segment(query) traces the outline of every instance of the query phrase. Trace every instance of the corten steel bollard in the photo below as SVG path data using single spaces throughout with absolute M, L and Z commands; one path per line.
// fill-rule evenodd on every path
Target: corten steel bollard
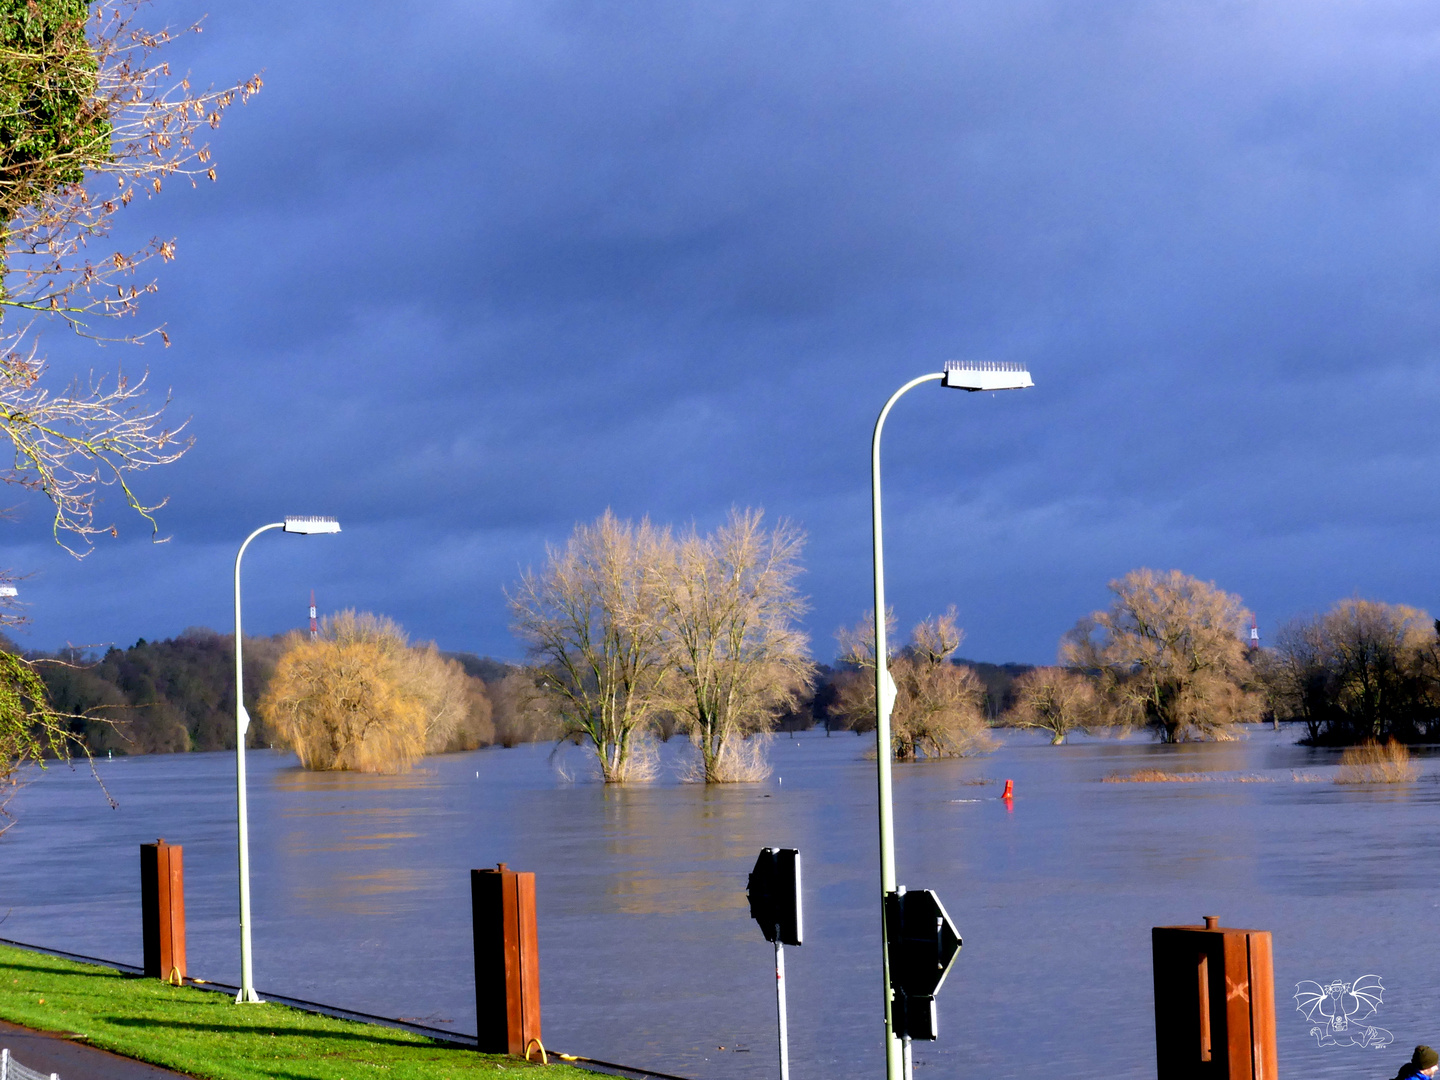
M 502 862 L 496 869 L 471 870 L 477 1020 L 477 1048 L 480 1052 L 523 1056 L 541 1040 L 537 925 L 535 911 L 535 874 L 512 871 Z
M 161 838 L 155 844 L 140 844 L 144 971 L 144 975 L 179 984 L 186 978 L 185 922 L 183 872 L 183 846 L 168 844 Z
M 1152 928 L 1158 1080 L 1277 1080 L 1273 967 L 1271 935 L 1263 931 L 1219 927 L 1216 916 L 1205 916 L 1205 925 Z

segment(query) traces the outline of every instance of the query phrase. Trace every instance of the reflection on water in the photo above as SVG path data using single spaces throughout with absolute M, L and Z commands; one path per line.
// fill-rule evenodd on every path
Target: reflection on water
M 346 798 L 360 793 L 369 794 L 388 792 L 412 791 L 437 785 L 436 769 L 419 766 L 405 773 L 376 775 L 342 771 L 316 772 L 292 764 L 272 771 L 272 785 L 279 791 L 322 793 L 334 793 Z
M 293 885 L 290 894 L 299 912 L 370 916 L 392 916 L 398 910 L 396 904 L 376 898 L 393 897 L 397 894 L 428 892 L 435 887 L 434 874 L 407 870 L 383 869 L 367 873 L 351 874 L 331 873 L 314 882 Z
M 743 891 L 734 888 L 733 867 L 737 861 L 753 860 L 756 852 L 741 839 L 756 831 L 759 802 L 768 796 L 748 785 L 719 788 L 694 787 L 695 798 L 677 801 L 667 788 L 600 787 L 607 856 L 628 871 L 608 876 L 609 911 L 631 915 L 690 914 L 748 907 Z M 677 867 L 676 834 L 689 838 L 684 854 L 685 868 Z
M 786 953 L 795 1080 L 874 1075 L 880 1066 L 874 762 L 861 759 L 868 740 L 813 734 L 774 742 L 769 782 L 713 789 L 670 782 L 635 789 L 563 782 L 556 767 L 584 773 L 575 748 L 525 747 L 429 759 L 424 768 L 393 778 L 303 772 L 284 754 L 261 752 L 250 756 L 256 978 L 260 989 L 474 1031 L 468 869 L 502 862 L 537 873 L 546 1045 L 705 1079 L 772 1075 L 774 957 L 748 916 L 744 881 L 760 846 L 797 846 L 805 854 L 806 945 Z M 1218 914 L 1225 922 L 1274 932 L 1281 1070 L 1324 1078 L 1393 1072 L 1397 1063 L 1357 1048 L 1317 1048 L 1287 994 L 1294 982 L 1372 970 L 1387 987 L 1380 1021 L 1408 1046 L 1440 1039 L 1440 971 L 1419 943 L 1440 911 L 1440 851 L 1433 841 L 1440 797 L 1433 760 L 1417 785 L 1371 788 L 1295 781 L 1296 774 L 1329 778 L 1335 755 L 1296 747 L 1262 728 L 1243 743 L 1159 746 L 1140 740 L 1082 742 L 1056 749 L 1023 735 L 988 758 L 897 768 L 896 823 L 901 882 L 939 890 L 967 946 L 939 1001 L 941 1041 L 916 1048 L 917 1063 L 943 1074 L 1023 1078 L 1043 1069 L 1126 1079 L 1154 1076 L 1149 928 Z M 161 835 L 186 847 L 190 966 L 199 976 L 234 982 L 237 969 L 233 756 L 199 753 L 97 763 L 121 807 L 112 813 L 86 774 L 54 767 L 15 800 L 20 822 L 0 843 L 0 935 L 135 963 L 141 958 L 137 845 Z M 1198 783 L 1102 784 L 1102 777 L 1144 769 L 1206 775 Z M 1005 777 L 1017 785 L 1012 808 L 995 799 Z M 679 743 L 661 748 L 673 774 Z

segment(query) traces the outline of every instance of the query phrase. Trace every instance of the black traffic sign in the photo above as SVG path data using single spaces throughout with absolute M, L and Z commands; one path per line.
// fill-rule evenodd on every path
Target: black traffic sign
M 759 924 L 767 941 L 799 946 L 802 941 L 801 865 L 799 852 L 795 849 L 777 849 L 763 848 L 748 879 L 747 893 L 752 918 Z
M 909 1036 L 913 1039 L 933 1039 L 937 1037 L 934 999 L 963 944 L 958 932 L 935 893 L 929 890 L 900 891 L 887 894 L 885 904 L 887 946 L 892 993 L 892 1027 L 897 1036 Z

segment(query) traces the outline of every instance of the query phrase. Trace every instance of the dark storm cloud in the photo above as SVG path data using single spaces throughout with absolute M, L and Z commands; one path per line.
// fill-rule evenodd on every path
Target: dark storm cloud
M 31 584 L 37 644 L 151 637 L 228 620 L 227 577 L 237 543 L 253 525 L 287 512 L 337 513 L 348 530 L 339 540 L 268 540 L 247 558 L 248 626 L 265 632 L 296 624 L 312 584 L 327 610 L 348 604 L 385 611 L 441 645 L 513 655 L 500 588 L 574 525 L 603 511 L 710 525 L 732 504 L 761 505 L 808 528 L 812 629 L 822 658 L 833 627 L 865 609 L 869 582 L 867 441 L 876 411 L 896 385 L 952 356 L 1028 362 L 1036 390 L 991 398 L 920 391 L 897 408 L 885 443 L 889 576 L 902 623 L 957 602 L 973 656 L 1044 660 L 1075 617 L 1104 601 L 1104 581 L 1137 565 L 1176 566 L 1242 594 L 1268 623 L 1356 592 L 1436 607 L 1430 537 L 1436 532 L 1440 217 L 1437 213 L 1440 14 L 1420 3 L 518 4 L 226 5 L 182 57 L 202 83 L 266 71 L 266 91 L 215 134 L 220 184 L 176 189 L 129 213 L 128 235 L 178 234 L 181 254 L 147 311 L 168 322 L 175 347 L 141 356 L 195 424 L 196 450 L 145 487 L 171 493 L 168 547 L 142 546 L 133 523 L 78 568 L 46 548 L 35 507 L 15 531 L 14 564 L 43 569 Z M 62 364 L 137 363 L 112 351 L 97 356 L 50 335 Z M 179 22 L 204 8 L 166 2 L 155 13 Z

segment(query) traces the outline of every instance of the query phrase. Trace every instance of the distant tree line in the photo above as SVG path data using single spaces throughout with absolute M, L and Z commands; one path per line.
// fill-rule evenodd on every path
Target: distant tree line
M 1139 569 L 1111 583 L 1112 605 L 1083 618 L 1061 640 L 1058 666 L 1023 673 L 1013 684 L 1013 702 L 1000 722 L 1043 729 L 1059 744 L 1073 731 L 1100 728 L 1150 728 L 1163 742 L 1233 738 L 1236 724 L 1265 720 L 1305 724 L 1304 742 L 1319 745 L 1429 741 L 1440 735 L 1440 624 L 1419 608 L 1356 598 L 1338 602 L 1326 613 L 1299 617 L 1282 626 L 1270 648 L 1248 648 L 1243 634 L 1252 617 L 1238 597 L 1180 572 Z
M 246 687 L 253 694 L 250 745 L 293 747 L 309 764 L 362 768 L 381 759 L 404 763 L 421 754 L 564 738 L 590 745 L 619 779 L 647 769 L 644 738 L 685 734 L 697 747 L 695 778 L 715 781 L 764 775 L 751 735 L 823 727 L 829 732 L 874 730 L 873 628 L 869 619 L 839 632 L 839 657 L 831 665 L 813 665 L 795 623 L 804 603 L 795 590 L 801 536 L 788 524 L 764 530 L 757 512 L 743 511 L 710 536 L 671 533 L 606 517 L 577 529 L 567 548 L 552 550 L 546 571 L 523 580 L 510 601 L 535 663 L 530 667 L 408 643 L 396 625 L 368 614 L 331 617 L 319 643 L 301 634 L 246 638 Z M 1061 744 L 1075 731 L 1147 728 L 1163 741 L 1231 738 L 1236 724 L 1261 720 L 1303 724 L 1304 741 L 1321 746 L 1440 738 L 1440 623 L 1418 608 L 1355 598 L 1285 624 L 1266 648 L 1247 648 L 1249 616 L 1238 597 L 1182 573 L 1141 569 L 1111 583 L 1112 605 L 1082 619 L 1063 636 L 1055 666 L 995 665 L 955 659 L 963 637 L 952 612 L 922 620 L 888 663 L 899 693 L 892 715 L 893 751 L 900 761 L 983 751 L 995 725 L 1036 727 Z M 40 679 L 0 705 L 24 717 L 43 699 L 50 725 L 10 724 L 11 737 L 31 740 L 5 759 L 60 755 L 59 737 L 98 753 L 138 754 L 234 749 L 233 647 L 230 636 L 192 627 L 175 638 L 92 652 L 28 653 L 0 636 L 0 656 L 21 659 Z M 385 750 L 363 748 L 364 709 L 408 719 Z M 389 688 L 360 709 L 355 680 Z M 646 612 L 656 628 L 642 630 L 639 615 Z
M 1281 628 L 1273 646 L 1257 657 L 1256 670 L 1267 708 L 1276 719 L 1304 723 L 1307 741 L 1317 745 L 1345 745 L 1393 740 L 1404 742 L 1435 741 L 1440 734 L 1440 624 L 1419 608 L 1354 598 L 1337 603 L 1326 613 L 1296 618 Z
M 112 647 L 102 654 L 80 650 L 25 654 L 41 681 L 48 706 L 72 735 L 92 753 L 141 754 L 234 749 L 235 741 L 233 637 L 204 628 L 190 628 L 175 638 L 152 642 L 141 639 L 129 648 Z M 555 724 L 534 709 L 534 679 L 517 666 L 464 653 L 437 653 L 437 659 L 455 666 L 467 699 L 464 715 L 448 727 L 445 741 L 428 745 L 431 750 L 460 750 L 495 744 L 508 745 L 555 738 Z M 308 635 L 279 635 L 271 637 L 246 637 L 244 654 L 246 687 L 253 718 L 247 746 L 290 745 L 289 738 L 256 706 L 270 691 L 279 663 L 289 647 L 308 640 Z M 20 656 L 20 649 L 11 640 L 0 638 L 0 655 Z
M 142 638 L 129 648 L 110 647 L 101 655 L 73 649 L 54 654 L 29 654 L 46 685 L 52 707 L 69 717 L 72 730 L 92 753 L 142 754 L 233 749 L 235 742 L 234 655 L 232 638 L 204 628 L 189 628 L 174 639 L 150 642 Z M 263 687 L 269 680 L 280 650 L 276 638 L 261 637 L 245 639 L 246 687 Z M 252 726 L 251 744 L 264 745 L 268 740 L 262 725 Z

